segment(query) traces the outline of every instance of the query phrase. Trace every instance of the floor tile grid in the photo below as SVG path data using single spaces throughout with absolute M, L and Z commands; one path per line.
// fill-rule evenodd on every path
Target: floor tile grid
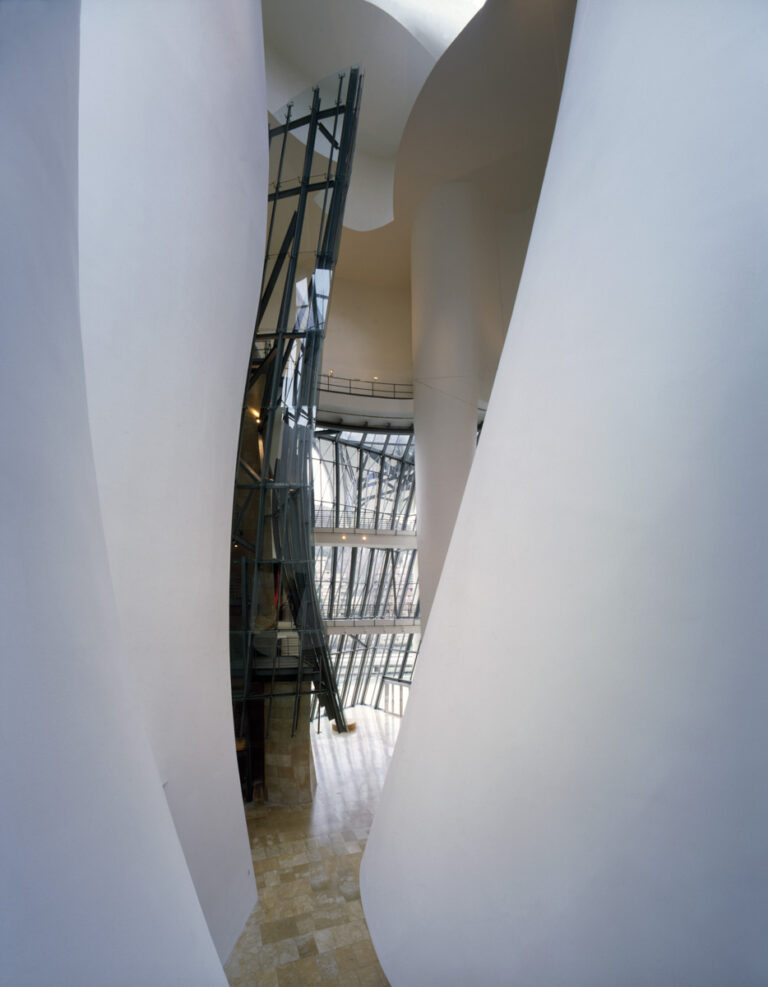
M 319 786 L 314 804 L 306 807 L 250 806 L 246 812 L 259 900 L 225 969 L 231 987 L 304 985 L 309 984 L 384 985 L 388 983 L 377 960 L 364 919 L 359 891 L 360 861 L 399 725 L 399 718 L 360 707 L 353 715 L 358 727 L 354 733 L 340 736 L 327 731 L 313 738 Z

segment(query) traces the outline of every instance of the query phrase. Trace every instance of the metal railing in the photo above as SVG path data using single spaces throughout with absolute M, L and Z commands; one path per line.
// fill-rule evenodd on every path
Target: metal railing
M 392 622 L 397 620 L 413 622 L 419 622 L 419 606 L 417 602 L 403 607 L 398 615 L 391 606 L 381 607 L 368 606 L 354 608 L 354 613 L 348 616 L 342 614 L 335 616 L 326 615 L 325 620 L 334 624 L 347 623 L 352 626 L 356 623 L 368 625 L 381 623 L 381 626 L 392 626 Z
M 337 393 L 378 398 L 404 400 L 413 398 L 413 384 L 362 380 L 339 377 L 334 374 L 320 374 L 318 381 L 318 390 L 333 393 Z
M 337 505 L 327 502 L 314 502 L 314 525 L 319 528 L 357 528 L 387 532 L 396 531 L 416 531 L 416 514 L 394 513 L 382 509 L 378 513 L 373 509 L 361 508 L 359 512 L 354 505 Z

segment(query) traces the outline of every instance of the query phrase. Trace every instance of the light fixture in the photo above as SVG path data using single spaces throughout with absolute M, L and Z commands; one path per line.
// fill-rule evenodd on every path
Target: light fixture
M 346 535 L 342 535 L 341 538 L 342 541 L 346 541 L 347 540 L 347 536 Z
M 363 542 L 367 541 L 367 536 L 365 535 L 362 536 L 362 540 Z
M 334 374 L 334 369 L 333 371 L 332 369 L 328 371 L 328 375 L 331 376 L 335 375 Z
M 379 380 L 378 376 L 374 376 L 373 379 L 374 381 L 378 381 Z

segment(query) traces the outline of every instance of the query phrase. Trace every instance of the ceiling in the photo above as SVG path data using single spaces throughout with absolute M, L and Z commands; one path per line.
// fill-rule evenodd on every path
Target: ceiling
M 275 109 L 306 87 L 350 64 L 361 64 L 365 77 L 359 133 L 337 273 L 340 277 L 370 284 L 408 286 L 410 279 L 410 227 L 415 209 L 432 187 L 452 180 L 478 181 L 498 211 L 513 212 L 532 208 L 537 200 L 557 114 L 576 0 L 486 0 L 418 0 L 263 0 L 269 107 Z M 461 31 L 474 9 L 479 11 Z

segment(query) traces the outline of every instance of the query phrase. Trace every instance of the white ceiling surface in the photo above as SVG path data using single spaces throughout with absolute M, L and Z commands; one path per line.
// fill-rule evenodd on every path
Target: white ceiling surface
M 267 74 L 268 104 L 273 111 L 317 81 L 349 65 L 359 63 L 365 74 L 359 136 L 345 218 L 345 229 L 337 270 L 338 276 L 361 284 L 408 288 L 410 281 L 410 227 L 414 209 L 434 185 L 466 179 L 479 182 L 497 214 L 522 213 L 535 207 L 553 130 L 569 43 L 575 0 L 437 0 L 263 0 Z
M 547 159 L 567 57 L 576 0 L 488 0 L 439 59 L 416 98 L 402 136 L 396 159 L 395 186 L 395 221 L 373 232 L 345 231 L 337 273 L 350 281 L 408 286 L 410 277 L 410 227 L 414 211 L 433 186 L 462 179 L 478 183 L 498 216 L 527 213 L 535 207 Z M 382 0 L 393 7 L 401 0 Z
M 364 0 L 323 0 L 323 4 L 302 0 L 263 0 L 268 108 L 273 112 L 316 82 L 351 65 L 361 65 L 365 76 L 355 160 L 344 225 L 356 230 L 371 230 L 393 221 L 393 193 L 394 161 L 404 126 L 416 98 L 434 64 L 435 56 L 389 13 Z
M 385 11 L 407 28 L 413 35 L 429 52 L 437 60 L 471 19 L 484 4 L 486 0 L 365 0 Z
M 417 98 L 403 135 L 396 167 L 396 211 L 398 220 L 409 222 L 415 208 L 434 186 L 456 180 L 476 180 L 497 209 L 517 212 L 536 205 L 557 114 L 576 0 L 489 0 L 440 60 Z

